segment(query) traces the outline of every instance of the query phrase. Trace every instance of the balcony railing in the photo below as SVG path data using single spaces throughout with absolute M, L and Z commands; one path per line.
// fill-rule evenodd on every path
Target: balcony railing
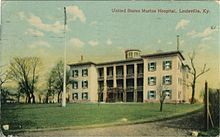
M 104 76 L 100 76 L 99 75 L 98 80 L 104 80 Z
M 144 73 L 143 75 L 143 73 L 138 73 L 137 76 L 139 78 L 143 78 Z
M 108 75 L 107 78 L 109 80 L 113 79 L 113 75 Z
M 113 92 L 114 91 L 114 87 L 107 87 L 107 92 Z
M 122 92 L 123 91 L 123 87 L 122 86 L 118 86 L 117 89 L 117 91 L 121 91 Z
M 129 78 L 134 78 L 134 73 L 129 73 L 131 74 L 127 74 L 126 77 Z
M 118 79 L 123 79 L 124 76 L 121 74 L 117 74 L 116 77 Z
M 143 86 L 137 86 L 137 91 L 143 91 Z
M 134 86 L 128 86 L 127 88 L 126 86 L 126 91 L 129 92 L 133 92 L 134 90 Z

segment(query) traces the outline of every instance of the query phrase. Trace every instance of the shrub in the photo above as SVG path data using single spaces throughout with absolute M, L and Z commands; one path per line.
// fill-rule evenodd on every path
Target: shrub
M 209 93 L 210 111 L 212 118 L 212 119 L 214 123 L 215 127 L 219 127 L 219 114 L 220 110 L 219 112 L 220 104 L 219 99 L 220 95 L 220 91 L 219 90 L 209 89 L 210 92 Z

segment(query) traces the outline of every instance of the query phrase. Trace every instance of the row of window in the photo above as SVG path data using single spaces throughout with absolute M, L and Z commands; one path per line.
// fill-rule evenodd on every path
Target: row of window
M 163 76 L 163 83 L 162 81 L 163 85 L 171 85 L 172 83 L 172 76 L 170 75 L 165 75 L 167 76 Z M 152 77 L 148 77 L 148 85 L 153 86 L 151 85 L 156 85 L 156 77 L 154 76 Z
M 82 88 L 85 88 L 83 89 L 88 88 L 88 82 L 89 81 L 86 80 L 82 81 L 82 85 L 81 83 Z M 79 88 L 78 85 L 78 81 L 74 81 L 72 84 L 72 89 L 78 89 Z
M 148 99 L 156 99 L 157 98 L 157 94 L 155 90 L 152 90 L 148 91 L 147 95 L 148 93 Z M 166 96 L 166 99 L 171 99 L 172 95 L 172 91 L 170 90 L 165 90 L 161 91 L 164 92 Z M 83 92 L 81 95 L 81 99 L 84 100 L 88 100 L 88 93 L 87 92 Z M 80 93 L 73 93 L 72 98 L 74 100 L 78 100 L 79 98 Z
M 83 92 L 81 95 L 81 99 L 84 100 L 88 100 L 88 93 L 87 92 Z M 79 98 L 79 94 L 81 93 L 73 93 L 72 96 L 73 101 L 74 100 L 78 100 Z
M 79 75 L 79 74 L 78 70 L 72 70 L 72 77 L 78 77 Z M 88 69 L 82 69 L 82 76 L 88 76 Z
M 172 69 L 172 61 L 163 61 L 163 70 L 168 70 Z M 156 65 L 157 67 L 156 62 L 151 62 L 149 63 L 148 64 L 148 71 L 155 71 L 156 69 Z M 72 70 L 72 77 L 78 77 L 79 75 L 79 71 L 77 70 Z M 82 69 L 82 76 L 88 76 L 88 69 Z M 132 72 L 129 73 L 131 73 L 134 71 L 131 69 Z
M 172 61 L 163 61 L 163 70 L 168 70 L 172 69 Z M 148 64 L 148 71 L 156 71 L 157 65 L 157 63 L 155 62 L 151 62 L 149 63 Z
M 148 91 L 148 99 L 156 99 L 157 94 L 155 90 L 152 90 Z M 171 99 L 172 91 L 170 90 L 164 90 L 161 92 L 164 92 L 166 96 L 166 99 Z
M 172 83 L 172 76 L 170 75 L 165 75 L 167 76 L 163 76 L 163 82 L 161 82 L 165 85 L 171 85 Z M 154 76 L 152 77 L 148 77 L 148 85 L 152 86 L 155 85 L 156 85 L 156 77 Z M 82 81 L 82 85 L 81 83 L 82 88 L 88 88 L 88 82 L 89 81 L 86 80 Z M 74 89 L 78 89 L 79 87 L 78 88 L 78 84 L 79 86 L 78 81 L 74 81 L 72 84 L 72 88 Z

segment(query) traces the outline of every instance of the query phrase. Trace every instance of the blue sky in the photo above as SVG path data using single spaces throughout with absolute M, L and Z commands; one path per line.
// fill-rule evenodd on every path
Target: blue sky
M 11 58 L 15 56 L 38 56 L 42 58 L 42 65 L 45 70 L 49 70 L 57 61 L 63 57 L 64 42 L 65 40 L 63 30 L 64 15 L 63 6 L 67 7 L 67 34 L 66 38 L 67 44 L 67 55 L 68 63 L 77 62 L 82 54 L 86 60 L 97 62 L 108 61 L 112 60 L 123 59 L 124 55 L 123 51 L 130 48 L 137 48 L 141 50 L 143 54 L 153 53 L 158 50 L 169 51 L 176 49 L 176 35 L 180 35 L 180 48 L 187 59 L 189 53 L 194 49 L 197 53 L 197 66 L 199 67 L 205 63 L 210 66 L 211 70 L 204 79 L 210 79 L 215 87 L 220 84 L 217 82 L 216 73 L 219 73 L 219 61 L 219 8 L 220 4 L 214 1 L 198 2 L 185 2 L 165 1 L 167 2 L 151 1 L 147 2 L 141 1 L 137 2 L 133 1 L 110 2 L 104 1 L 97 1 L 83 2 L 77 1 L 73 2 L 53 1 L 42 1 L 38 2 L 34 1 L 8 1 L 2 3 L 2 47 L 2 64 L 8 64 Z M 159 13 L 112 13 L 112 8 L 129 9 L 176 9 L 177 11 L 180 9 L 208 9 L 210 13 L 206 14 L 190 13 L 192 14 L 176 13 L 161 14 Z

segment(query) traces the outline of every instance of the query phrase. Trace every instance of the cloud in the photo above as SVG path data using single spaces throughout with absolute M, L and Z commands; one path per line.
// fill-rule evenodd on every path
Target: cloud
M 204 41 L 214 40 L 214 38 L 210 36 L 209 37 L 205 37 L 201 40 Z
M 182 45 L 183 45 L 185 41 L 184 40 L 180 40 L 179 44 Z
M 63 24 L 58 21 L 54 22 L 56 23 L 51 24 L 47 24 L 43 23 L 43 22 L 40 17 L 36 16 L 31 14 L 29 18 L 27 18 L 28 22 L 33 26 L 39 29 L 50 32 L 58 33 L 62 32 L 64 28 Z
M 97 40 L 92 40 L 88 42 L 90 46 L 91 45 L 93 47 L 97 46 L 99 43 Z
M 211 27 L 208 27 L 201 32 L 195 32 L 197 31 L 193 30 L 192 31 L 187 33 L 187 35 L 192 37 L 193 38 L 202 38 L 210 36 L 212 33 L 216 31 L 216 29 L 211 29 Z
M 174 43 L 170 41 L 166 43 L 169 45 L 172 45 Z
M 41 41 L 36 41 L 29 45 L 27 46 L 30 48 L 40 48 L 38 47 L 42 48 L 43 47 L 50 48 L 51 46 L 48 42 L 40 40 Z
M 112 45 L 112 40 L 111 39 L 107 39 L 106 44 L 108 45 Z
M 78 19 L 82 22 L 85 23 L 86 19 L 85 15 L 81 9 L 77 6 L 73 6 L 75 5 L 71 6 L 68 6 L 67 9 L 67 14 L 68 18 L 67 21 L 69 20 L 72 21 L 76 21 L 74 20 Z
M 21 20 L 22 20 L 26 17 L 25 16 L 24 12 L 18 12 L 18 15 Z
M 71 38 L 69 42 L 70 44 L 71 45 L 78 48 L 81 48 L 86 44 L 78 38 L 72 38 L 72 40 Z
M 99 23 L 96 21 L 92 21 L 90 24 L 90 26 L 97 25 Z
M 161 42 L 160 38 L 157 42 L 159 45 Z
M 198 45 L 198 53 L 205 55 L 202 53 L 207 53 L 208 49 L 209 51 L 211 47 L 209 45 L 201 43 L 201 44 Z
M 188 20 L 183 19 L 181 20 L 177 23 L 175 30 L 176 28 L 176 30 L 183 29 L 188 25 L 190 21 Z
M 29 28 L 25 33 L 25 34 L 30 35 L 37 36 L 35 37 L 40 37 L 44 36 L 44 33 L 40 31 Z

